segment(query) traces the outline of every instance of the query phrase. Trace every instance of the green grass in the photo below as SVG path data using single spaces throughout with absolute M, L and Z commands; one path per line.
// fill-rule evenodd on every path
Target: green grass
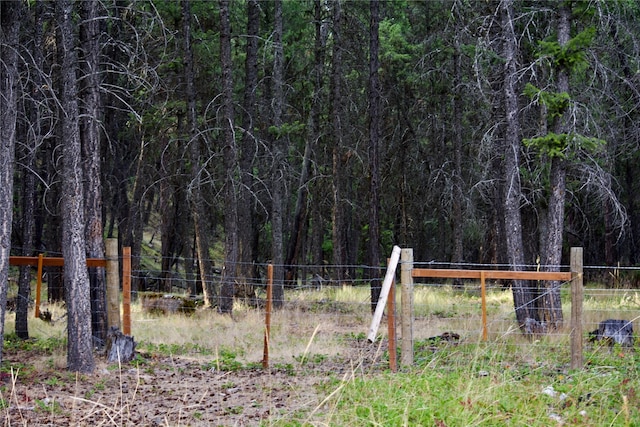
M 394 375 L 389 374 L 373 378 L 359 378 L 347 383 L 334 405 L 334 414 L 328 420 L 331 425 L 382 425 L 386 426 L 417 425 L 431 426 L 436 425 L 464 426 L 481 425 L 511 425 L 550 426 L 556 420 L 575 425 L 631 425 L 632 419 L 636 424 L 640 419 L 634 389 L 630 384 L 637 386 L 637 377 L 631 378 L 615 371 L 606 376 L 598 371 L 549 376 L 535 371 L 523 377 L 519 370 L 498 372 L 492 369 L 487 376 L 479 376 L 476 372 L 465 369 L 440 370 L 426 369 L 417 373 Z M 629 392 L 633 392 L 634 402 L 629 403 Z M 550 395 L 543 393 L 544 389 L 553 391 Z
M 275 425 L 386 426 L 536 426 L 572 425 L 579 426 L 640 426 L 640 356 L 635 349 L 602 347 L 585 343 L 584 369 L 575 371 L 569 369 L 570 354 L 568 326 L 558 335 L 543 337 L 530 341 L 522 337 L 515 326 L 510 290 L 493 290 L 488 293 L 487 302 L 493 338 L 486 343 L 480 341 L 476 333 L 480 312 L 480 298 L 477 292 L 446 287 L 437 288 L 421 287 L 413 294 L 416 316 L 422 316 L 422 323 L 416 321 L 414 335 L 425 338 L 447 327 L 465 334 L 468 341 L 456 346 L 434 346 L 418 338 L 415 344 L 414 365 L 398 373 L 366 371 L 364 375 L 359 371 L 327 381 L 321 388 L 326 399 L 319 407 L 305 413 L 296 413 L 278 421 Z M 598 292 L 592 288 L 585 291 L 584 324 L 596 323 L 608 317 L 637 318 L 639 306 L 639 292 L 632 290 Z M 567 323 L 571 301 L 563 288 L 563 299 Z M 357 289 L 352 291 L 354 301 L 361 301 Z
M 374 375 L 355 375 L 331 381 L 324 385 L 324 393 L 329 397 L 323 407 L 312 414 L 297 414 L 293 419 L 281 420 L 280 425 L 385 426 L 548 426 L 552 425 L 601 426 L 640 426 L 640 397 L 637 393 L 640 383 L 637 367 L 640 362 L 640 356 L 633 350 L 616 348 L 612 350 L 595 348 L 587 353 L 587 368 L 577 371 L 569 370 L 563 360 L 552 353 L 541 353 L 525 358 L 515 345 L 491 343 L 444 347 L 421 357 L 415 367 L 399 373 L 382 373 Z

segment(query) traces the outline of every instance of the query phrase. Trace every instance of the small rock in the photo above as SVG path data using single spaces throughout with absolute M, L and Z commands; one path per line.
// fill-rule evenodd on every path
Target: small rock
M 549 418 L 557 422 L 561 425 L 565 423 L 564 422 L 562 418 L 558 414 L 552 413 L 550 415 L 549 413 Z

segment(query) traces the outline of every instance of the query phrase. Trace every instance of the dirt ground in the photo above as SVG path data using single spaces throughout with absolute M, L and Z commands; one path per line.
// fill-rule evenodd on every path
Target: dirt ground
M 336 386 L 329 383 L 331 379 L 341 380 L 359 370 L 379 370 L 384 369 L 374 345 L 361 341 L 354 341 L 353 348 L 344 355 L 332 360 L 311 360 L 303 364 L 279 366 L 263 369 L 259 366 L 226 371 L 218 369 L 210 362 L 182 357 L 158 356 L 139 354 L 136 363 L 119 366 L 115 364 L 108 365 L 103 359 L 98 359 L 96 372 L 90 375 L 77 375 L 56 367 L 50 357 L 36 356 L 24 352 L 5 355 L 3 365 L 20 366 L 11 373 L 1 373 L 2 426 L 111 426 L 253 426 L 277 424 L 288 420 L 309 421 L 321 419 L 327 408 L 325 399 Z

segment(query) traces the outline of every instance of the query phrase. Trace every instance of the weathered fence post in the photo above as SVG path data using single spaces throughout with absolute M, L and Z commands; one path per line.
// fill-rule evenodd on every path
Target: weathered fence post
M 572 247 L 570 257 L 571 279 L 571 366 L 572 369 L 582 369 L 583 365 L 583 334 L 582 319 L 583 297 L 583 248 L 579 247 Z
M 397 348 L 396 329 L 395 310 L 396 306 L 395 301 L 395 280 L 390 287 L 387 303 L 388 343 L 389 349 L 389 364 L 391 372 L 397 372 Z
M 268 264 L 267 269 L 266 303 L 265 322 L 264 342 L 262 366 L 265 369 L 269 367 L 269 343 L 270 339 L 271 319 L 272 306 L 273 294 L 273 264 Z
M 118 249 L 118 239 L 110 238 L 105 240 L 106 265 L 107 295 L 107 318 L 108 328 L 112 327 L 121 328 L 120 311 L 119 284 L 119 272 Z
M 131 335 L 131 313 L 130 309 L 131 299 L 131 247 L 123 247 L 123 276 L 122 280 L 123 286 L 123 325 L 122 330 L 125 335 Z
M 413 250 L 410 248 L 401 250 L 401 312 L 401 363 L 404 367 L 413 365 L 413 279 L 412 273 L 413 267 Z

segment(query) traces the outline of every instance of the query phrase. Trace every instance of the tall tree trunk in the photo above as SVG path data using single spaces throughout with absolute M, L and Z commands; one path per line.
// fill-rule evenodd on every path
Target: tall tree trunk
M 144 172 L 147 155 L 144 140 L 140 139 L 135 141 L 139 146 L 137 157 L 136 168 L 131 191 L 131 204 L 129 201 L 127 192 L 122 193 L 123 215 L 123 223 L 126 224 L 126 239 L 120 239 L 122 248 L 128 246 L 131 248 L 131 267 L 132 271 L 136 271 L 140 270 L 142 244 L 143 238 L 143 233 L 145 222 L 149 218 L 145 219 L 145 201 L 147 197 L 149 206 L 154 203 L 154 193 L 153 189 L 147 191 L 147 177 Z M 139 290 L 144 290 L 145 286 L 142 282 L 143 278 L 132 277 L 131 290 L 134 297 Z M 117 214 L 114 211 L 112 215 Z
M 333 36 L 334 40 L 331 65 L 331 101 L 331 137 L 333 141 L 332 152 L 332 235 L 333 251 L 332 262 L 335 267 L 333 279 L 338 283 L 342 282 L 348 275 L 347 268 L 347 249 L 346 245 L 347 223 L 345 216 L 344 197 L 344 168 L 346 161 L 343 157 L 342 148 L 342 66 L 341 23 L 342 19 L 341 0 L 334 0 L 332 4 L 333 10 Z
M 640 245 L 640 214 L 638 211 L 638 193 L 637 188 L 638 182 L 636 178 L 637 170 L 637 162 L 632 159 L 627 159 L 624 164 L 624 191 L 626 195 L 627 205 L 627 211 L 630 222 L 629 250 L 630 256 L 629 262 L 632 266 L 640 262 L 640 254 L 638 249 Z
M 551 190 L 548 205 L 547 234 L 543 241 L 542 258 L 543 264 L 548 271 L 558 271 L 562 260 L 566 181 L 566 160 L 560 156 L 553 156 L 551 160 L 550 183 Z M 563 322 L 559 282 L 548 282 L 539 299 L 539 312 L 540 320 L 545 322 L 548 329 L 553 330 L 560 328 Z M 571 5 L 562 2 L 559 6 L 557 31 L 559 44 L 562 48 L 567 44 L 570 38 L 571 22 Z M 557 93 L 569 93 L 569 77 L 568 70 L 560 67 L 557 78 Z M 553 126 L 553 132 L 559 135 L 568 133 L 567 119 L 562 116 L 555 119 Z
M 163 213 L 160 223 L 161 245 L 161 269 L 158 288 L 158 292 L 171 292 L 171 271 L 176 261 L 175 256 L 176 251 L 175 244 L 177 240 L 174 231 L 174 222 L 175 212 L 172 201 L 174 193 L 172 185 L 169 179 L 165 179 L 160 182 L 159 199 L 159 210 Z M 134 206 L 133 209 L 140 209 L 142 206 Z
M 221 313 L 232 314 L 236 279 L 235 275 L 238 259 L 238 222 L 236 182 L 238 175 L 238 164 L 237 149 L 235 140 L 234 117 L 231 41 L 231 31 L 228 0 L 220 0 L 220 40 L 222 76 L 223 104 L 223 158 L 225 174 L 225 257 L 218 306 Z
M 82 24 L 80 28 L 80 36 L 83 54 L 82 63 L 83 81 L 82 94 L 82 111 L 80 125 L 80 132 L 82 148 L 85 184 L 84 183 L 85 198 L 84 202 L 86 226 L 85 233 L 87 256 L 94 258 L 104 258 L 105 254 L 103 236 L 101 162 L 100 126 L 102 122 L 102 109 L 100 97 L 100 21 L 98 11 L 101 3 L 97 0 L 88 0 L 81 3 Z M 101 346 L 106 344 L 107 333 L 106 282 L 105 270 L 101 268 L 93 268 L 89 271 L 93 336 Z
M 202 285 L 205 305 L 209 308 L 213 306 L 216 300 L 215 289 L 213 282 L 212 268 L 209 253 L 209 244 L 201 188 L 201 173 L 200 138 L 198 128 L 196 104 L 194 59 L 191 41 L 191 5 L 189 0 L 182 0 L 182 6 L 184 49 L 184 61 L 185 69 L 184 73 L 187 103 L 187 116 L 190 140 L 191 182 L 189 195 L 194 226 L 196 248 L 200 280 Z
M 313 87 L 311 98 L 311 105 L 307 125 L 307 135 L 303 157 L 302 166 L 297 193 L 295 210 L 285 264 L 287 269 L 286 280 L 290 281 L 296 278 L 296 266 L 303 250 L 302 243 L 306 230 L 305 225 L 308 221 L 308 215 L 307 203 L 310 190 L 309 176 L 311 172 L 311 161 L 314 150 L 320 136 L 320 115 L 322 104 L 321 100 L 322 86 L 322 77 L 325 53 L 325 46 L 322 33 L 322 5 L 320 0 L 314 0 L 314 21 L 315 27 L 314 50 L 314 66 L 312 75 Z
M 271 173 L 272 181 L 272 209 L 271 213 L 272 235 L 272 241 L 271 256 L 274 267 L 273 276 L 273 299 L 275 308 L 281 308 L 284 301 L 284 238 L 285 190 L 286 136 L 281 132 L 283 123 L 284 89 L 283 75 L 284 71 L 284 57 L 282 41 L 283 29 L 282 0 L 274 0 L 274 20 L 273 43 L 274 50 L 273 75 L 273 98 L 271 102 L 272 108 L 273 126 L 276 130 L 272 143 L 273 160 Z
M 458 33 L 454 37 L 453 70 L 453 103 L 452 110 L 453 114 L 451 122 L 454 165 L 452 184 L 452 229 L 453 247 L 451 261 L 455 265 L 463 262 L 464 227 L 463 206 L 464 195 L 463 190 L 464 182 L 462 176 L 462 158 L 463 144 L 462 137 L 463 133 L 462 129 L 463 125 L 463 111 L 462 104 L 463 100 L 462 79 L 460 43 Z M 461 18 L 456 9 L 456 28 L 459 29 L 459 21 Z M 461 281 L 457 279 L 454 283 L 461 286 Z
M 23 245 L 22 256 L 35 256 L 35 225 L 36 212 L 35 208 L 36 192 L 36 168 L 37 148 L 42 141 L 41 128 L 41 121 L 39 105 L 42 99 L 42 93 L 41 88 L 43 84 L 41 73 L 35 72 L 32 76 L 32 101 L 29 106 L 29 120 L 32 131 L 26 133 L 28 141 L 26 149 L 22 179 L 22 233 Z M 28 318 L 32 273 L 32 266 L 21 266 L 19 275 L 18 296 L 16 303 L 16 318 L 15 329 L 16 335 L 22 339 L 29 339 Z M 43 5 L 41 1 L 37 1 L 34 6 L 34 13 L 33 20 L 30 24 L 33 32 L 33 60 L 35 69 L 43 70 L 44 58 L 42 47 L 44 43 L 43 28 Z
M 325 258 L 324 257 L 323 242 L 324 244 L 326 222 L 322 206 L 318 203 L 313 203 L 311 207 L 311 221 L 313 225 L 311 231 L 311 241 L 309 245 L 310 258 L 312 259 L 314 277 L 324 277 L 325 271 L 323 267 Z
M 379 36 L 380 8 L 379 0 L 371 0 L 369 4 L 370 8 L 369 49 L 369 168 L 370 191 L 369 208 L 369 260 L 372 267 L 369 276 L 371 287 L 371 311 L 375 311 L 381 291 L 381 285 L 382 275 L 380 266 L 381 260 L 380 225 L 379 215 L 380 191 L 379 149 L 380 141 L 381 115 L 381 100 L 379 74 L 380 63 L 379 56 Z
M 2 349 L 3 345 L 8 282 L 9 262 L 11 244 L 13 205 L 13 177 L 15 157 L 16 128 L 18 89 L 17 49 L 20 29 L 22 2 L 0 2 L 0 133 L 0 363 L 2 359 Z
M 42 249 L 51 254 L 59 255 L 62 251 L 62 243 L 60 239 L 63 232 L 61 213 L 61 207 L 56 203 L 51 216 L 45 220 L 47 225 L 44 228 Z M 59 151 L 60 141 L 60 130 L 54 136 L 46 138 L 44 153 L 41 160 L 44 165 L 44 173 L 47 183 L 59 182 L 59 177 L 58 166 L 50 160 L 56 157 L 55 153 Z M 61 267 L 51 266 L 43 269 L 47 282 L 47 298 L 49 302 L 63 302 L 65 297 L 64 290 L 63 270 Z M 62 191 L 59 185 L 50 185 L 46 197 L 50 200 L 62 200 Z
M 256 100 L 256 92 L 258 85 L 258 50 L 260 15 L 260 6 L 257 0 L 247 0 L 247 27 L 243 107 L 242 126 L 243 132 L 239 157 L 239 162 L 241 177 L 241 184 L 238 190 L 238 250 L 239 262 L 237 270 L 237 286 L 241 288 L 242 292 L 235 292 L 246 297 L 253 294 L 253 279 L 255 275 L 255 264 L 256 256 L 254 244 L 256 233 L 254 201 L 256 197 L 253 193 L 254 185 L 254 173 L 252 169 L 257 151 L 258 142 L 255 133 L 257 117 Z
M 38 141 L 37 140 L 38 135 L 30 133 L 28 137 L 28 144 L 23 162 L 25 166 L 22 171 L 22 211 L 21 215 L 22 219 L 22 228 L 21 232 L 22 238 L 22 250 L 21 252 L 23 256 L 35 256 L 34 240 L 35 230 L 35 196 L 36 186 L 35 179 L 36 153 Z M 29 338 L 28 323 L 28 316 L 30 297 L 31 281 L 32 275 L 31 273 L 32 267 L 28 266 L 22 266 L 19 269 L 18 290 L 16 302 L 15 332 L 18 337 L 25 340 Z M 32 105 L 31 109 L 31 122 L 36 129 L 39 123 Z M 34 96 L 37 96 L 38 89 L 34 89 Z
M 63 163 L 62 186 L 62 217 L 63 229 L 62 244 L 64 261 L 65 295 L 68 323 L 68 345 L 67 366 L 70 371 L 90 373 L 95 369 L 91 325 L 91 309 L 89 281 L 86 262 L 84 195 L 81 145 L 78 119 L 79 115 L 77 79 L 76 72 L 78 63 L 75 52 L 77 44 L 73 24 L 73 3 L 69 0 L 58 0 L 56 4 L 56 19 L 58 27 L 58 43 L 61 78 L 60 109 Z
M 178 269 L 180 258 L 188 245 L 189 244 L 187 232 L 188 226 L 188 221 L 181 216 L 181 210 L 183 206 L 187 206 L 186 188 L 181 185 L 180 177 L 184 175 L 181 171 L 177 170 L 171 169 L 177 177 L 177 182 L 166 181 L 161 182 L 161 210 L 163 213 L 161 221 L 162 240 L 162 246 L 161 251 L 162 257 L 161 268 L 162 266 L 160 292 L 173 292 L 174 272 L 172 271 Z M 137 209 L 142 209 L 142 202 L 141 202 Z
M 122 98 L 117 91 L 109 90 L 104 96 L 104 133 L 108 140 L 109 150 L 105 150 L 105 180 L 103 184 L 105 191 L 106 213 L 110 217 L 106 235 L 113 238 L 114 225 L 117 224 L 117 235 L 120 247 L 131 247 L 131 271 L 140 271 L 143 222 L 143 199 L 147 193 L 147 180 L 151 178 L 145 173 L 145 165 L 152 163 L 148 158 L 148 150 L 145 150 L 145 142 L 137 132 L 127 136 L 126 129 L 129 120 L 127 100 Z M 132 35 L 126 24 L 128 7 L 126 0 L 113 0 L 108 10 L 110 14 L 109 24 L 106 29 L 107 37 L 120 43 L 110 43 L 104 47 L 104 57 L 109 59 L 104 66 L 105 70 L 104 85 L 111 88 L 126 87 L 126 78 L 120 70 L 121 65 L 129 61 L 128 51 L 121 48 L 130 42 Z M 136 295 L 144 279 L 137 275 L 131 278 L 132 297 Z M 135 170 L 135 174 L 131 177 L 131 170 Z
M 608 266 L 614 266 L 617 259 L 618 259 L 616 241 L 616 231 L 614 215 L 615 215 L 611 200 L 607 200 L 603 201 L 604 231 L 604 254 L 605 264 Z M 611 188 L 611 183 L 608 183 L 609 188 Z
M 501 9 L 505 64 L 504 71 L 504 105 L 506 122 L 505 127 L 504 150 L 504 214 L 505 232 L 508 261 L 511 269 L 518 270 L 524 265 L 524 253 L 522 235 L 522 226 L 520 206 L 522 201 L 521 186 L 519 171 L 520 165 L 519 159 L 521 147 L 516 66 L 517 42 L 513 25 L 513 0 L 503 0 Z M 536 294 L 530 289 L 527 281 L 517 280 L 513 282 L 512 289 L 516 316 L 519 326 L 523 327 L 527 318 L 537 319 L 533 306 Z

